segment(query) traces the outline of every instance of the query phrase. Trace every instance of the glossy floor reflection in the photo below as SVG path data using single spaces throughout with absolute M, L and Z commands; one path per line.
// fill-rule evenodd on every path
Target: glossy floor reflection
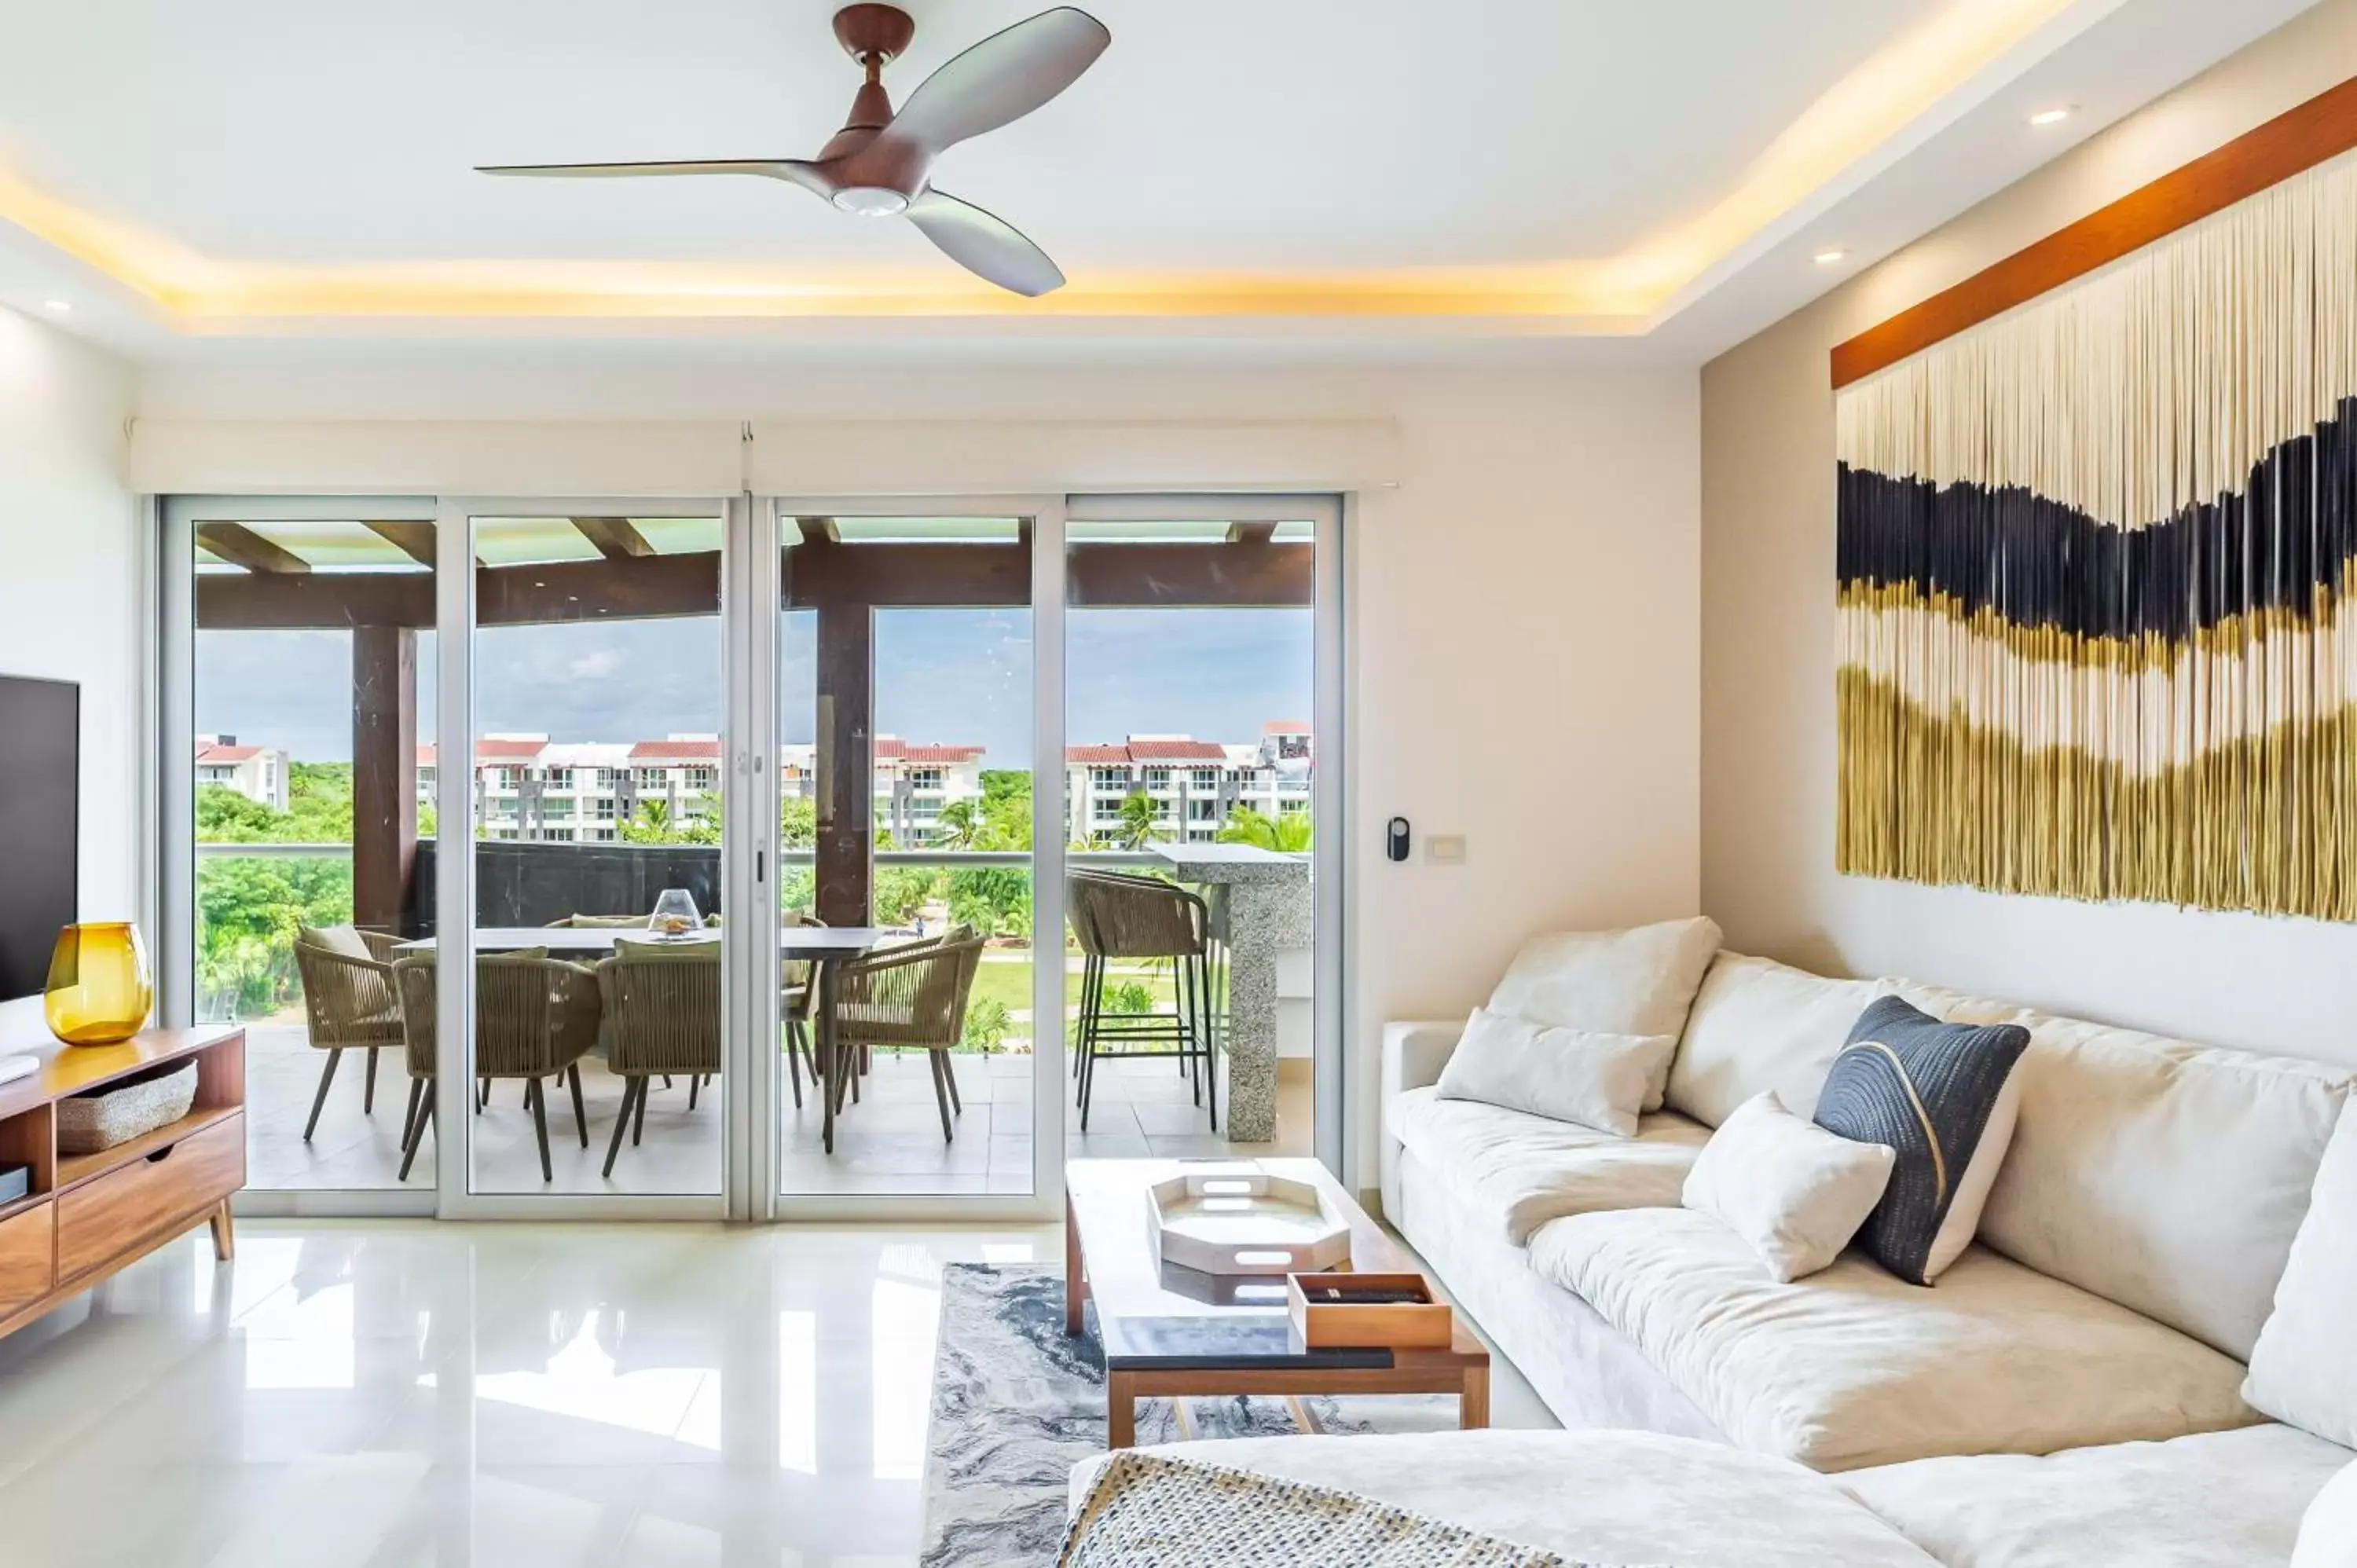
M 914 1563 L 942 1265 L 953 1261 L 1060 1262 L 1060 1229 L 452 1225 L 424 1221 L 244 1222 L 236 1262 L 219 1266 L 198 1237 L 183 1239 L 0 1345 L 0 1563 L 11 1568 L 720 1568 Z M 1501 1364 L 1493 1380 L 1493 1419 L 1502 1426 L 1548 1423 L 1529 1389 Z
M 1060 1258 L 1060 1240 L 1046 1230 L 919 1231 L 246 1222 L 235 1263 L 221 1267 L 190 1238 L 0 1345 L 0 1561 L 22 1568 L 204 1568 L 761 1564 L 766 1568 L 913 1562 L 941 1265 L 952 1260 L 1022 1262 Z

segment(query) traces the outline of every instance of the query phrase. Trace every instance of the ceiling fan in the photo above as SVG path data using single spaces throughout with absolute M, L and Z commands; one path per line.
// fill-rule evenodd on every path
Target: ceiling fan
M 834 15 L 834 36 L 866 72 L 845 124 L 813 160 L 757 159 L 488 166 L 478 172 L 505 176 L 595 177 L 735 174 L 784 180 L 826 199 L 843 211 L 868 217 L 904 216 L 951 259 L 995 285 L 1027 296 L 1043 295 L 1066 281 L 1051 259 L 1022 233 L 995 215 L 931 187 L 929 177 L 935 159 L 951 145 L 1013 122 L 1044 105 L 1075 81 L 1110 44 L 1111 33 L 1099 20 L 1072 6 L 1057 7 L 1009 27 L 952 59 L 919 85 L 896 114 L 881 81 L 882 68 L 906 51 L 915 31 L 914 18 L 889 4 L 854 4 Z

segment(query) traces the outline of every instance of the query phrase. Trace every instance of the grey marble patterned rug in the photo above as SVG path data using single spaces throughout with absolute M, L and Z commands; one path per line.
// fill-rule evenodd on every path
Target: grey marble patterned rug
M 1074 1464 L 1104 1451 L 1103 1365 L 1092 1330 L 1077 1340 L 1063 1334 L 1063 1280 L 1057 1267 L 952 1264 L 945 1267 L 924 1481 L 923 1568 L 1042 1568 L 1054 1563 L 1064 1534 L 1068 1482 Z M 1299 1431 L 1287 1402 L 1264 1397 L 1139 1402 L 1136 1437 L 1140 1445 L 1194 1438 L 1280 1435 Z M 1300 1401 L 1316 1429 L 1334 1434 L 1451 1430 L 1458 1416 L 1454 1395 L 1404 1395 Z

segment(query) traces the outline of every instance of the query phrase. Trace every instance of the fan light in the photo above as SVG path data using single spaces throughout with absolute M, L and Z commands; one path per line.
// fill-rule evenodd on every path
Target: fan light
M 856 186 L 843 188 L 833 194 L 833 202 L 839 209 L 863 216 L 880 217 L 899 215 L 906 210 L 909 204 L 908 196 L 888 188 Z

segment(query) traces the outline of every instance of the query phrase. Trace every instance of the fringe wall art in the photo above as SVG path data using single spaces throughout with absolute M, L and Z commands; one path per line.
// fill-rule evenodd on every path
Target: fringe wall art
M 1846 388 L 1838 395 L 1839 754 L 1837 863 L 1845 873 L 2088 899 L 2134 899 L 2349 920 L 2357 915 L 2357 625 L 2347 628 L 2357 553 L 2357 155 L 2343 155 Z

